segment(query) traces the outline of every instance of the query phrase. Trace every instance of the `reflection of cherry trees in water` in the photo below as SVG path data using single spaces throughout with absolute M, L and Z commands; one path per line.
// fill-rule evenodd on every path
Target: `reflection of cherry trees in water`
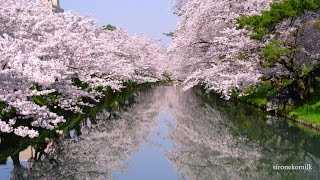
M 60 177 L 64 179 L 84 179 L 88 178 L 95 179 L 111 179 L 114 171 L 126 171 L 129 158 L 146 143 L 151 144 L 166 154 L 168 159 L 172 164 L 182 179 L 255 179 L 263 177 L 272 179 L 308 177 L 317 177 L 320 161 L 320 155 L 316 144 L 320 144 L 319 139 L 306 136 L 302 131 L 288 126 L 287 121 L 282 121 L 278 118 L 268 117 L 245 107 L 241 104 L 234 104 L 211 97 L 204 98 L 206 103 L 201 100 L 204 96 L 198 96 L 192 91 L 183 92 L 177 87 L 160 87 L 138 94 L 135 99 L 136 104 L 119 113 L 119 118 L 106 121 L 93 125 L 93 129 L 85 136 L 78 136 L 75 140 L 65 141 L 62 146 L 63 150 L 57 157 L 58 165 L 48 166 L 48 163 L 36 164 L 30 174 L 35 179 L 44 179 L 52 177 Z M 272 169 L 274 165 L 292 165 L 299 165 L 310 164 L 316 169 L 310 172 L 298 171 L 276 171 Z M 88 122 L 83 122 L 83 126 L 88 126 Z M 109 112 L 105 114 L 106 118 L 110 116 Z M 103 119 L 100 114 L 99 119 Z
M 144 92 L 136 97 L 136 103 L 133 107 L 129 107 L 126 111 L 122 112 L 119 118 L 106 121 L 100 123 L 92 129 L 88 136 L 79 136 L 76 141 L 72 140 L 64 143 L 62 153 L 58 155 L 58 166 L 49 167 L 46 163 L 36 165 L 33 170 L 33 176 L 37 178 L 45 176 L 46 178 L 53 177 L 84 179 L 89 178 L 93 179 L 100 178 L 111 178 L 112 171 L 117 170 L 126 170 L 126 161 L 131 154 L 139 150 L 139 145 L 146 142 L 146 138 L 155 125 L 154 118 L 157 114 L 159 104 L 155 104 L 154 98 L 158 98 L 152 90 Z
M 194 93 L 189 91 L 184 93 L 177 92 L 178 97 L 178 101 L 174 102 L 172 111 L 176 121 L 176 125 L 175 129 L 172 129 L 171 137 L 175 144 L 175 148 L 169 155 L 169 159 L 175 164 L 177 169 L 182 172 L 187 179 L 209 179 L 213 177 L 219 178 L 228 177 L 224 175 L 228 174 L 232 177 L 235 177 L 240 170 L 248 168 L 254 171 L 255 169 L 250 168 L 257 161 L 260 156 L 260 150 L 254 147 L 254 144 L 245 144 L 245 139 L 241 137 L 233 137 L 229 132 L 229 130 L 233 125 L 224 120 L 221 116 L 220 112 L 205 105 L 200 104 Z
M 172 110 L 176 122 L 176 126 L 171 133 L 171 138 L 175 145 L 174 149 L 168 156 L 170 160 L 186 179 L 255 179 L 262 177 L 276 178 L 291 177 L 317 177 L 320 161 L 320 154 L 314 155 L 304 149 L 308 140 L 310 144 L 317 143 L 309 140 L 297 131 L 295 135 L 287 125 L 287 121 L 283 122 L 278 118 L 268 119 L 268 124 L 265 123 L 265 116 L 253 113 L 244 108 L 238 108 L 234 105 L 228 107 L 228 103 L 216 99 L 213 108 L 205 104 L 201 104 L 195 94 L 190 91 L 183 93 L 176 92 L 178 101 L 174 102 Z M 273 170 L 273 165 L 292 165 L 290 164 L 299 165 L 310 164 L 317 169 L 310 172 L 297 171 L 281 172 Z M 283 134 L 278 132 L 284 132 Z

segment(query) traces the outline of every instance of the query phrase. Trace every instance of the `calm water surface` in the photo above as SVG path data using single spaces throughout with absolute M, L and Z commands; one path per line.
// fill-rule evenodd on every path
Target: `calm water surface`
M 46 162 L 38 163 L 30 170 L 26 161 L 22 161 L 22 166 L 14 166 L 9 159 L 6 165 L 0 166 L 0 174 L 3 179 L 15 178 L 19 179 L 119 179 L 138 180 L 203 179 L 320 179 L 319 167 L 320 163 L 320 138 L 316 135 L 311 135 L 294 126 L 290 127 L 288 122 L 282 119 L 269 116 L 238 103 L 225 102 L 214 96 L 204 95 L 198 90 L 191 90 L 183 93 L 179 87 L 160 87 L 137 94 L 135 101 L 137 101 L 125 110 L 121 111 L 118 118 L 99 122 L 93 126 L 89 121 L 82 126 L 82 135 L 76 135 L 75 131 L 70 132 L 71 139 L 63 141 L 62 145 L 57 148 L 58 153 L 55 157 L 59 165 Z M 308 171 L 298 170 L 293 171 L 283 170 L 273 170 L 274 165 L 298 165 L 310 164 L 313 169 Z

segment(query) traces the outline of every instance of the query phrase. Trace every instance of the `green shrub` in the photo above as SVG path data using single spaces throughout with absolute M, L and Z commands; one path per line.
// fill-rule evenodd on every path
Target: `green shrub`
M 289 85 L 294 81 L 290 79 L 280 79 L 279 81 L 275 82 L 271 82 L 271 80 L 263 81 L 258 85 L 257 86 L 253 86 L 245 90 L 244 94 L 240 99 L 251 104 L 255 105 L 259 107 L 265 107 L 268 101 L 268 97 L 269 97 L 281 89 Z
M 285 0 L 276 3 L 272 3 L 270 9 L 266 11 L 263 11 L 261 15 L 244 16 L 236 20 L 239 28 L 245 28 L 254 32 L 250 37 L 253 39 L 262 40 L 265 35 L 273 31 L 276 24 L 287 18 L 295 17 L 300 15 L 306 11 L 314 11 L 320 8 L 320 0 Z
M 262 66 L 266 67 L 270 67 L 275 65 L 276 62 L 281 60 L 281 56 L 285 56 L 289 54 L 290 52 L 290 50 L 284 47 L 282 42 L 281 42 L 277 40 L 271 40 L 264 48 L 262 54 L 265 59 L 265 60 L 262 64 Z

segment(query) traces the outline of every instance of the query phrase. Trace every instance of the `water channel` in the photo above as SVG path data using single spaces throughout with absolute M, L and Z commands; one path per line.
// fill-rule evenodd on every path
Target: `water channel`
M 93 123 L 88 120 L 83 123 L 81 127 L 82 134 L 77 134 L 75 130 L 70 131 L 70 138 L 62 141 L 62 144 L 56 147 L 55 163 L 50 163 L 44 160 L 31 166 L 32 162 L 28 161 L 28 156 L 33 153 L 31 147 L 25 151 L 26 155 L 20 154 L 20 164 L 15 166 L 10 158 L 0 168 L 1 179 L 122 179 L 138 180 L 197 179 L 320 179 L 320 137 L 293 126 L 287 120 L 271 116 L 238 102 L 226 102 L 213 95 L 206 95 L 200 89 L 195 89 L 184 92 L 178 87 L 170 86 L 164 86 L 147 90 L 136 95 L 135 102 L 120 112 L 118 117 Z M 312 170 L 277 170 L 273 168 L 278 165 L 283 166 L 294 166 L 310 165 Z M 110 114 L 106 115 L 100 119 L 107 119 Z

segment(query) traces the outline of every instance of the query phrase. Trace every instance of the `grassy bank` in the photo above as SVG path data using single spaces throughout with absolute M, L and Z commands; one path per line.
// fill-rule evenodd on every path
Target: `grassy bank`
M 289 105 L 283 108 L 285 109 L 280 109 L 276 112 L 278 115 L 286 117 L 291 120 L 303 126 L 310 128 L 315 129 L 320 131 L 320 90 L 315 90 L 308 99 L 304 100 L 293 105 Z M 284 79 L 277 85 L 272 84 L 270 81 L 263 81 L 260 85 L 246 89 L 245 96 L 238 97 L 234 97 L 234 98 L 246 103 L 260 108 L 265 110 L 268 102 L 268 98 L 278 91 L 286 87 L 292 83 L 290 80 Z
M 316 91 L 308 101 L 301 103 L 285 112 L 284 112 L 288 117 L 293 118 L 300 120 L 306 121 L 319 126 L 320 128 L 320 91 Z

